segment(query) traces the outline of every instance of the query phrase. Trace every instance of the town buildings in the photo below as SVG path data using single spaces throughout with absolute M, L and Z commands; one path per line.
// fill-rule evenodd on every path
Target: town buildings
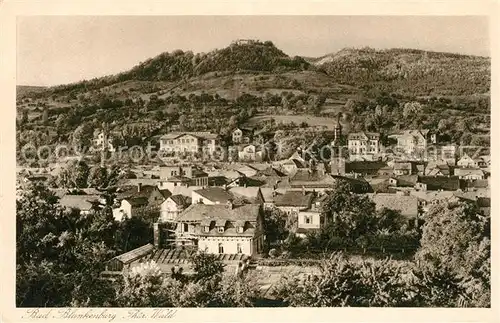
M 183 245 L 192 245 L 197 246 L 198 250 L 214 254 L 243 254 L 253 256 L 263 251 L 264 241 L 263 219 L 261 206 L 256 204 L 234 205 L 231 200 L 224 204 L 192 204 L 178 216 L 176 220 L 177 226 L 175 232 L 176 243 Z
M 356 133 L 349 133 L 347 138 L 348 140 L 348 148 L 349 152 L 350 160 L 374 160 L 375 156 L 379 154 L 380 150 L 380 133 L 362 132 L 358 132 Z
M 170 133 L 165 135 L 160 138 L 160 152 L 168 154 L 183 153 L 188 153 L 192 154 L 199 153 L 205 153 L 212 154 L 217 151 L 219 143 L 219 135 L 208 132 L 179 132 L 175 133 Z
M 389 137 L 397 140 L 397 149 L 407 154 L 411 155 L 415 153 L 421 153 L 425 152 L 429 144 L 436 144 L 437 140 L 436 134 L 432 133 L 428 130 L 414 130 L 404 130 L 399 133 L 391 135 Z

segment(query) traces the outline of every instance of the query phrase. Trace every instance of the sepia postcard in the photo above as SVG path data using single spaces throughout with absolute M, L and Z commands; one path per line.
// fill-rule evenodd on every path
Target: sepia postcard
M 498 322 L 498 264 L 494 255 L 498 248 L 498 207 L 495 202 L 495 104 L 498 100 L 498 1 L 407 2 L 403 1 L 297 2 L 269 1 L 235 2 L 6 1 L 0 5 L 2 113 L 1 127 L 2 165 L 0 196 L 3 215 L 0 229 L 2 288 L 0 322 L 72 321 L 113 322 L 258 321 L 287 322 L 304 321 Z

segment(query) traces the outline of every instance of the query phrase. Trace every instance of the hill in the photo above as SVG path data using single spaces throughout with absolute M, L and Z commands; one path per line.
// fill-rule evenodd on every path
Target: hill
M 383 91 L 422 96 L 468 95 L 490 93 L 490 76 L 491 62 L 490 58 L 474 56 L 409 49 L 399 49 L 377 50 L 367 47 L 360 49 L 347 48 L 336 53 L 321 57 L 313 61 L 309 60 L 312 64 L 323 70 L 336 81 L 340 83 L 354 85 L 367 88 L 376 87 Z
M 47 88 L 48 87 L 38 86 L 33 86 L 21 85 L 17 85 L 16 87 L 16 91 L 17 97 L 22 97 L 35 93 L 39 93 L 44 92 Z
M 80 92 L 98 89 L 113 84 L 131 80 L 148 81 L 152 82 L 159 81 L 175 82 L 213 72 L 238 72 L 242 71 L 267 72 L 273 72 L 300 71 L 305 70 L 310 66 L 305 60 L 298 56 L 290 57 L 280 50 L 270 41 L 262 42 L 254 40 L 234 41 L 230 46 L 212 51 L 206 54 L 201 53 L 195 54 L 190 51 L 177 50 L 170 53 L 166 52 L 139 64 L 128 71 L 119 74 L 50 88 L 48 92 L 55 94 L 76 91 Z
M 71 141 L 76 128 L 82 124 L 88 124 L 90 129 L 100 128 L 103 123 L 107 123 L 111 131 L 118 133 L 120 141 L 130 147 L 170 131 L 212 131 L 222 134 L 227 143 L 231 129 L 238 125 L 250 125 L 270 133 L 284 128 L 290 134 L 294 128 L 309 128 L 313 132 L 323 127 L 329 130 L 340 112 L 345 131 L 376 131 L 384 135 L 400 129 L 422 128 L 440 130 L 444 135 L 444 141 L 484 144 L 490 128 L 490 58 L 406 49 L 376 50 L 368 48 L 342 50 L 336 53 L 315 58 L 290 57 L 270 42 L 250 41 L 237 41 L 225 48 L 205 54 L 179 50 L 158 55 L 120 74 L 49 88 L 18 89 L 18 148 L 29 142 L 36 141 L 37 145 Z

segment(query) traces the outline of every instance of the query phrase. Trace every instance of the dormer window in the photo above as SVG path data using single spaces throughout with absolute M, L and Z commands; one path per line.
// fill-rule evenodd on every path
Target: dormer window
M 237 233 L 243 233 L 244 229 L 242 226 L 238 226 L 237 229 Z
M 223 226 L 219 226 L 218 228 L 218 232 L 221 233 L 225 232 L 224 231 L 224 227 Z
M 207 233 L 210 231 L 210 227 L 208 226 L 204 226 L 204 232 Z

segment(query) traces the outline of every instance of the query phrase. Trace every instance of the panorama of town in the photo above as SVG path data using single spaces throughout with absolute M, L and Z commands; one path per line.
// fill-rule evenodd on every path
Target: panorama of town
M 48 88 L 18 88 L 17 151 L 17 252 L 16 301 L 18 307 L 239 307 L 262 306 L 333 307 L 337 306 L 388 307 L 490 307 L 490 177 L 489 112 L 489 79 L 476 66 L 489 70 L 488 58 L 413 50 L 346 49 L 334 55 L 314 60 L 287 56 L 271 42 L 241 40 L 207 55 L 178 51 L 162 54 L 119 75 Z M 360 64 L 369 58 L 377 64 L 370 73 Z

